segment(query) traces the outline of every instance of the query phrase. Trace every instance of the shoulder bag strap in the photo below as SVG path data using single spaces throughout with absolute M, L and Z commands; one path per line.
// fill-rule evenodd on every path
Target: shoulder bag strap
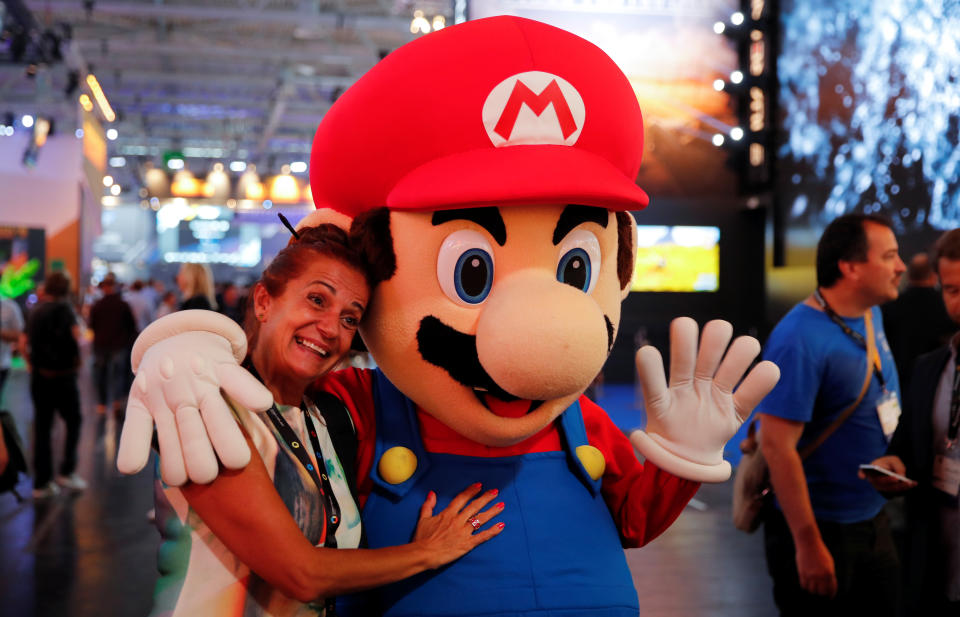
M 872 307 L 866 314 L 865 318 L 866 342 L 866 372 L 860 392 L 856 400 L 848 407 L 825 429 L 821 432 L 815 440 L 809 443 L 799 452 L 801 460 L 805 459 L 848 419 L 859 405 L 867 392 L 873 375 L 880 362 L 876 346 L 872 321 Z

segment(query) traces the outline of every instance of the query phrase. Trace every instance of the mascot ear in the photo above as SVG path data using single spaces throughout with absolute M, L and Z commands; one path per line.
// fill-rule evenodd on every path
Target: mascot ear
M 638 231 L 633 215 L 628 212 L 617 212 L 616 216 L 618 227 L 618 251 L 617 260 L 618 276 L 621 289 L 621 300 L 625 299 L 630 290 L 635 268 L 637 249 L 637 237 Z
M 376 285 L 380 282 L 391 279 L 396 271 L 396 260 L 390 228 L 390 213 L 387 208 L 382 207 L 360 213 L 353 221 L 350 230 L 351 241 L 361 249 L 371 267 L 372 284 Z
M 314 227 L 323 224 L 333 224 L 349 233 L 353 219 L 347 215 L 329 208 L 318 208 L 302 219 L 296 226 L 297 231 L 303 228 Z

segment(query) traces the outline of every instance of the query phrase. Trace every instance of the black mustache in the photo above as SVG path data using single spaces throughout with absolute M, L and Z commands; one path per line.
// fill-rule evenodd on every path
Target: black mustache
M 434 316 L 426 316 L 421 321 L 417 333 L 418 350 L 424 360 L 444 370 L 457 382 L 469 388 L 484 390 L 489 394 L 503 401 L 515 401 L 520 399 L 501 388 L 490 376 L 480 364 L 476 344 L 476 337 L 458 331 L 442 322 Z

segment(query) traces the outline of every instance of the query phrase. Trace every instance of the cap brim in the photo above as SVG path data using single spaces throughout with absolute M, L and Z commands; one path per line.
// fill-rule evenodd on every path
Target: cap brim
M 650 201 L 645 192 L 605 159 L 584 150 L 560 145 L 519 145 L 500 148 L 488 148 L 464 152 L 433 160 L 411 171 L 397 183 L 387 197 L 387 207 L 397 210 L 439 210 L 479 206 L 548 203 L 572 203 L 602 207 L 617 211 L 643 209 Z

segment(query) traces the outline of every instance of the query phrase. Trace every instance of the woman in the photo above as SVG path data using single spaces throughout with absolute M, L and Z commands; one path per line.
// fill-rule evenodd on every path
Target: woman
M 176 277 L 177 285 L 181 291 L 183 300 L 179 308 L 181 310 L 196 309 L 215 310 L 217 306 L 215 296 L 213 275 L 208 265 L 197 263 L 183 263 Z
M 431 516 L 437 497 L 428 495 L 410 545 L 374 550 L 355 550 L 361 539 L 359 511 L 338 455 L 351 447 L 333 427 L 338 420 L 351 423 L 343 405 L 311 390 L 311 384 L 337 364 L 349 350 L 370 294 L 363 259 L 348 246 L 346 234 L 334 225 L 323 225 L 306 229 L 272 261 L 254 288 L 246 326 L 250 350 L 246 364 L 274 394 L 275 408 L 261 415 L 234 408 L 255 455 L 243 471 L 222 473 L 211 485 L 188 485 L 180 489 L 166 487 L 158 494 L 157 521 L 166 542 L 160 553 L 161 577 L 154 614 L 213 615 L 328 615 L 335 595 L 383 585 L 450 562 L 501 531 L 503 524 L 473 533 L 502 510 L 502 503 L 482 511 L 497 493 L 489 490 L 478 498 L 479 484 L 466 489 L 440 514 Z

